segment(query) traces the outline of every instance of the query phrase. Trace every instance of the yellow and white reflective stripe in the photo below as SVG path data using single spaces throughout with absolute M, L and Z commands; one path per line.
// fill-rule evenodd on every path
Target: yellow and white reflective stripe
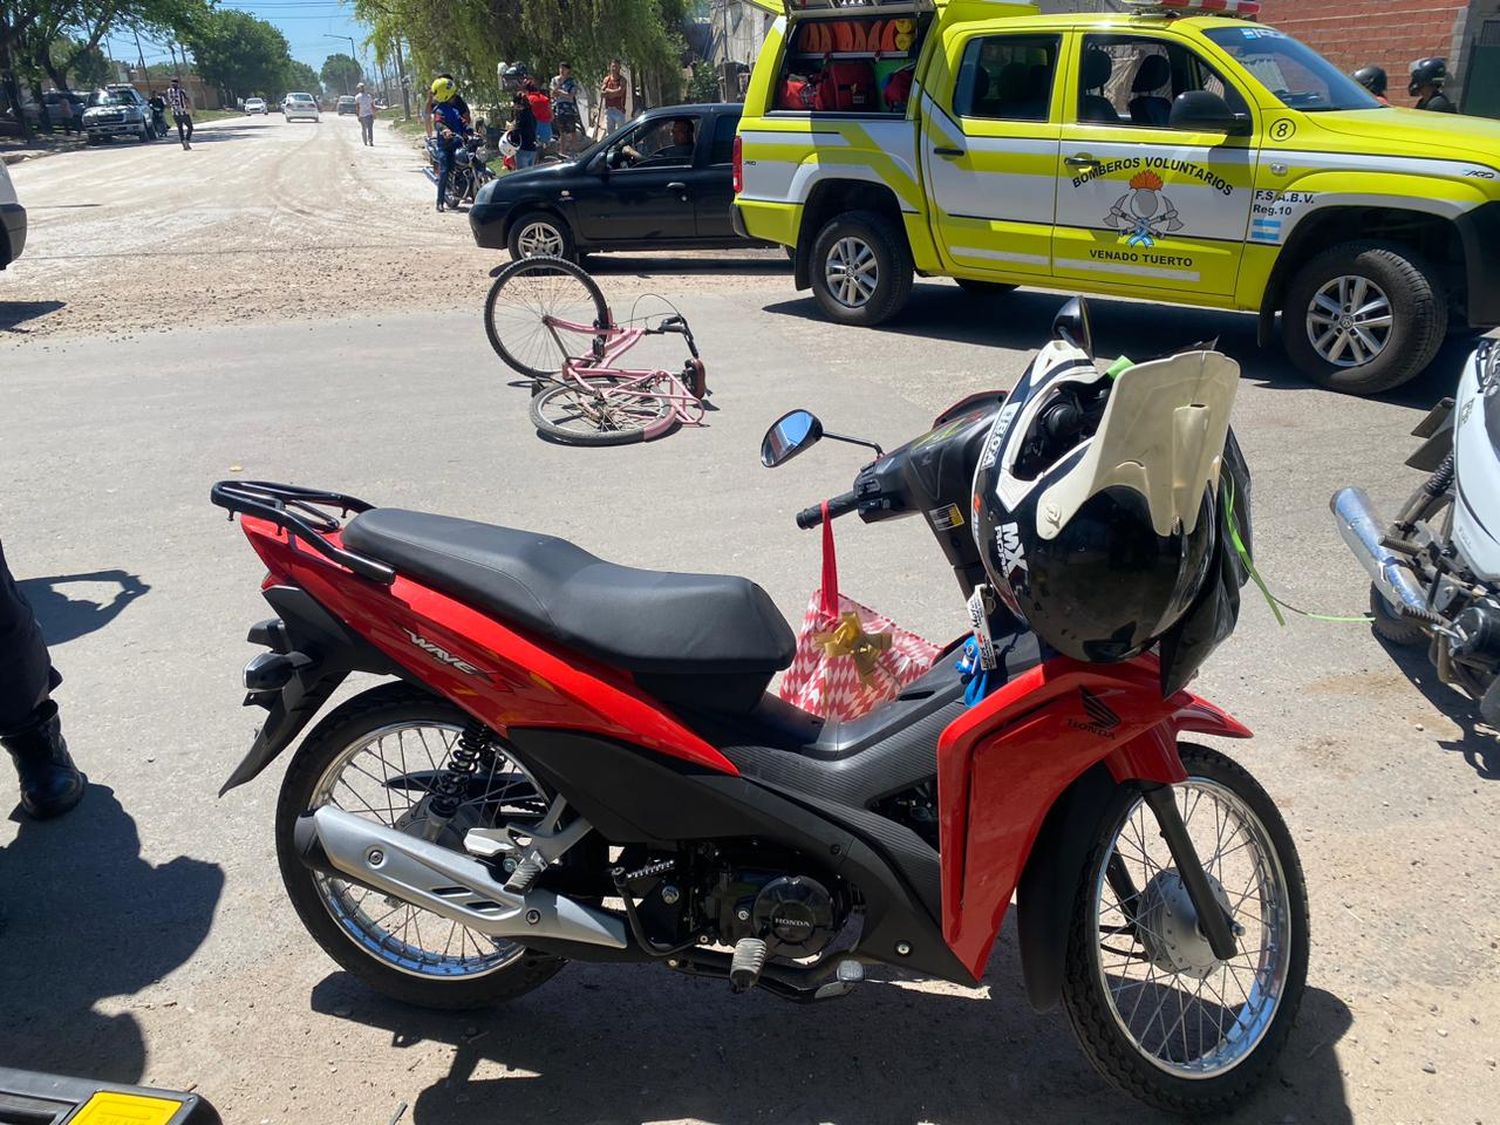
M 1200 272 L 1196 270 L 1184 270 L 1147 266 L 1135 263 L 1113 262 L 1074 258 L 1058 258 L 1055 263 L 1058 272 L 1072 270 L 1158 278 L 1167 280 L 1195 282 L 1200 280 Z
M 949 252 L 956 258 L 964 258 L 1041 266 L 1049 266 L 1050 258 L 1046 255 L 1029 254 L 958 245 L 949 245 Z

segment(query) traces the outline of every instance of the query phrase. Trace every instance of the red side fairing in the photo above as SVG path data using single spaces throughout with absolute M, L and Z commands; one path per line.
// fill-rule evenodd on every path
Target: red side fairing
M 1117 782 L 1132 778 L 1170 784 L 1186 779 L 1175 742 L 1178 729 L 1248 738 L 1250 731 L 1212 705 L 1184 691 L 1163 700 L 1159 689 L 1159 663 L 1150 655 L 1115 665 L 1091 665 L 1057 657 L 1012 680 L 951 724 L 940 737 L 937 751 L 944 937 L 948 944 L 977 980 L 983 970 L 1042 822 L 1060 794 L 1085 771 L 1103 759 Z
M 388 587 L 366 580 L 291 542 L 286 533 L 268 521 L 242 515 L 241 523 L 249 540 L 270 571 L 269 584 L 288 583 L 302 587 L 324 607 L 400 665 L 413 671 L 424 683 L 496 729 L 512 727 L 560 727 L 620 739 L 724 773 L 738 774 L 735 765 L 637 689 L 628 675 L 572 652 L 520 633 L 463 604 L 418 583 L 399 577 Z

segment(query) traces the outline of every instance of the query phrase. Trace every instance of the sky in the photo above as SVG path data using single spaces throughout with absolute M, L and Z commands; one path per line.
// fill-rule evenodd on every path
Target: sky
M 352 5 L 342 0 L 220 0 L 219 7 L 243 10 L 278 27 L 287 39 L 292 57 L 319 70 L 329 54 L 350 52 L 350 43 L 329 36 L 349 36 L 354 38 L 357 56 L 368 69 L 374 66 L 373 54 L 363 41 L 369 30 L 353 20 Z M 166 40 L 143 41 L 141 47 L 148 68 L 161 64 L 169 67 L 172 60 Z M 129 35 L 116 35 L 110 38 L 110 55 L 130 62 L 137 58 L 135 39 Z

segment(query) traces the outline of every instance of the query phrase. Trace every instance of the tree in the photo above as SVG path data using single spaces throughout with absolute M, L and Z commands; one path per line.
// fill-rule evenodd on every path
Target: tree
M 318 74 L 310 65 L 300 61 L 288 59 L 284 70 L 280 88 L 268 96 L 278 97 L 287 92 L 307 92 L 316 94 L 320 89 L 320 82 Z
M 229 101 L 261 91 L 270 91 L 284 78 L 291 60 L 286 39 L 275 26 L 238 9 L 209 10 L 195 19 L 182 37 L 196 59 L 198 71 L 205 81 L 219 88 Z
M 321 69 L 320 76 L 325 90 L 331 95 L 336 93 L 351 94 L 357 83 L 362 80 L 362 70 L 358 62 L 347 54 L 337 53 L 327 57 Z

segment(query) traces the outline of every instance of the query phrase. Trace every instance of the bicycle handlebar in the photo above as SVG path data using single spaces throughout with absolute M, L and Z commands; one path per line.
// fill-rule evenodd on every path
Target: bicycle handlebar
M 858 509 L 858 499 L 853 490 L 830 498 L 827 502 L 829 519 L 835 519 Z M 823 523 L 822 503 L 806 508 L 797 514 L 796 523 L 800 529 L 811 529 Z

